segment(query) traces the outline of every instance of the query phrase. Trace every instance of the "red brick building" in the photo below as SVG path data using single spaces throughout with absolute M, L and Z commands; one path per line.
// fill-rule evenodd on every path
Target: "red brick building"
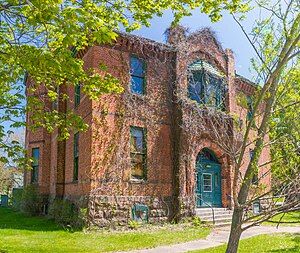
M 121 34 L 114 46 L 96 45 L 76 53 L 84 60 L 85 68 L 99 69 L 99 64 L 106 64 L 109 72 L 119 79 L 124 89 L 124 93 L 117 95 L 103 95 L 97 100 L 93 101 L 84 95 L 80 85 L 63 87 L 61 91 L 67 93 L 70 99 L 67 103 L 61 101 L 57 104 L 60 111 L 75 110 L 90 127 L 87 132 L 73 133 L 67 141 L 57 141 L 57 131 L 50 133 L 43 129 L 33 132 L 26 130 L 26 146 L 29 154 L 36 158 L 31 173 L 26 174 L 26 183 L 33 182 L 37 184 L 41 193 L 49 197 L 50 202 L 54 197 L 61 197 L 76 201 L 88 199 L 90 213 L 99 224 L 105 224 L 112 221 L 127 222 L 133 216 L 148 213 L 150 221 L 166 220 L 172 215 L 175 205 L 179 206 L 182 215 L 192 215 L 196 208 L 211 206 L 231 207 L 232 183 L 232 162 L 224 146 L 234 145 L 230 141 L 234 134 L 227 129 L 218 129 L 222 136 L 212 132 L 216 131 L 205 118 L 210 118 L 209 113 L 216 108 L 224 114 L 229 113 L 238 117 L 240 128 L 244 126 L 251 111 L 240 104 L 237 98 L 242 94 L 249 99 L 257 88 L 254 84 L 236 74 L 233 53 L 230 49 L 223 50 L 211 32 L 207 29 L 188 35 L 182 28 L 168 30 L 168 44 L 163 44 L 135 36 Z M 270 186 L 270 175 L 266 173 L 269 169 L 268 165 L 261 167 L 253 182 Z M 260 159 L 262 163 L 269 160 L 269 148 L 264 148 Z M 251 157 L 251 144 L 243 161 L 242 173 Z M 253 131 L 251 138 L 256 137 Z

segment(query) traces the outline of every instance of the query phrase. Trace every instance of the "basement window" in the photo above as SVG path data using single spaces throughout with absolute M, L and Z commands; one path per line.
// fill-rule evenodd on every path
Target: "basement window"
M 130 89 L 132 93 L 141 95 L 145 94 L 145 83 L 146 85 L 145 78 L 145 70 L 146 66 L 145 61 L 135 56 L 131 56 L 130 61 L 130 72 L 131 78 Z
M 147 159 L 146 138 L 146 129 L 138 127 L 132 126 L 130 128 L 130 146 L 131 168 L 131 179 L 136 180 L 146 180 L 147 178 Z
M 149 217 L 149 209 L 147 205 L 139 204 L 134 204 L 132 207 L 131 211 L 132 213 L 132 219 L 135 221 L 143 223 L 148 223 Z

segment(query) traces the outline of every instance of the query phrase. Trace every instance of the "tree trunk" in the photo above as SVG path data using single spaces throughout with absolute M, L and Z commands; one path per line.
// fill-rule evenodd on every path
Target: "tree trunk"
M 237 208 L 234 209 L 234 210 L 231 227 L 230 235 L 229 240 L 227 246 L 226 253 L 237 253 L 240 237 L 242 233 L 242 229 L 241 228 L 243 213 L 243 209 Z

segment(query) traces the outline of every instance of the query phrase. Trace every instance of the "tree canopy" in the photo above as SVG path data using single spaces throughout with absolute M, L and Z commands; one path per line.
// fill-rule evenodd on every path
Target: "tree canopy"
M 286 179 L 288 174 L 291 179 L 299 174 L 300 166 L 300 117 L 299 119 L 300 111 L 300 96 L 299 92 L 300 88 L 300 72 L 299 60 L 298 58 L 294 68 L 290 69 L 284 76 L 278 89 L 278 93 L 276 101 L 276 106 L 272 115 L 270 126 L 270 137 L 274 142 L 272 146 L 272 170 L 273 180 L 279 180 Z
M 252 31 L 248 33 L 239 19 L 234 16 L 235 20 L 242 30 L 256 53 L 256 58 L 252 61 L 253 67 L 257 74 L 257 79 L 262 85 L 253 104 L 253 115 L 247 124 L 242 143 L 238 151 L 237 162 L 234 166 L 233 186 L 233 193 L 234 211 L 232 220 L 231 231 L 226 252 L 231 253 L 237 252 L 240 237 L 242 232 L 251 227 L 269 219 L 278 214 L 300 209 L 299 192 L 300 179 L 299 174 L 299 119 L 298 115 L 299 109 L 299 87 L 300 25 L 299 0 L 279 1 L 274 2 L 259 0 L 255 2 L 265 15 L 255 21 Z M 265 164 L 272 164 L 272 168 L 277 180 L 273 180 L 270 190 L 261 193 L 258 187 L 251 194 L 251 182 L 253 177 Z M 257 215 L 245 216 L 245 207 L 250 206 L 253 202 L 263 200 L 265 196 L 270 196 L 268 205 Z M 251 143 L 253 146 L 252 155 L 244 175 L 240 178 L 240 170 L 245 152 Z M 270 161 L 265 161 L 261 165 L 259 159 L 265 147 L 272 149 L 272 157 Z M 285 200 L 280 207 L 276 207 L 276 200 L 272 200 L 272 196 L 277 194 L 285 196 Z M 259 121 L 255 128 L 256 140 L 250 141 L 249 134 L 255 121 Z M 262 113 L 259 108 L 263 108 Z M 273 173 L 270 169 L 268 173 Z
M 130 32 L 144 26 L 150 26 L 152 16 L 161 16 L 165 10 L 171 9 L 174 15 L 174 22 L 178 22 L 180 18 L 191 14 L 191 10 L 199 7 L 201 12 L 208 14 L 213 22 L 221 19 L 221 11 L 225 9 L 231 12 L 245 11 L 248 5 L 242 0 L 221 0 L 217 1 L 191 0 L 184 1 L 176 0 L 133 0 L 129 1 L 121 0 L 107 1 L 103 0 L 5 0 L 0 3 L 0 111 L 1 115 L 0 136 L 0 149 L 7 151 L 17 147 L 18 143 L 6 143 L 5 139 L 13 127 L 18 127 L 24 123 L 20 118 L 24 113 L 25 108 L 23 79 L 26 72 L 32 82 L 29 92 L 34 93 L 42 84 L 46 89 L 46 96 L 51 101 L 55 101 L 58 96 L 58 87 L 63 84 L 68 85 L 82 84 L 83 92 L 94 99 L 105 93 L 117 93 L 123 91 L 116 79 L 105 71 L 104 65 L 101 74 L 92 69 L 87 70 L 83 68 L 83 60 L 74 56 L 74 52 L 95 44 L 113 43 L 120 30 Z M 27 101 L 27 109 L 31 112 L 35 127 L 44 127 L 49 131 L 53 131 L 57 127 L 61 128 L 62 138 L 68 138 L 70 129 L 85 130 L 87 127 L 79 117 L 71 112 L 61 115 L 58 111 L 47 108 L 40 99 L 30 95 Z M 9 155 L 14 156 L 13 151 Z

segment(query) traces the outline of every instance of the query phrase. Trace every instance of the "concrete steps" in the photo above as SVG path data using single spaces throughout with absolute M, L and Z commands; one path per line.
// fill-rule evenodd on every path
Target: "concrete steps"
M 214 226 L 227 226 L 231 225 L 231 223 L 233 211 L 225 208 L 213 208 L 213 212 L 212 209 L 210 208 L 197 208 L 196 211 L 196 215 L 199 216 L 202 221 L 213 224 L 213 219 L 215 222 Z M 214 212 L 214 220 L 213 218 L 213 214 Z

